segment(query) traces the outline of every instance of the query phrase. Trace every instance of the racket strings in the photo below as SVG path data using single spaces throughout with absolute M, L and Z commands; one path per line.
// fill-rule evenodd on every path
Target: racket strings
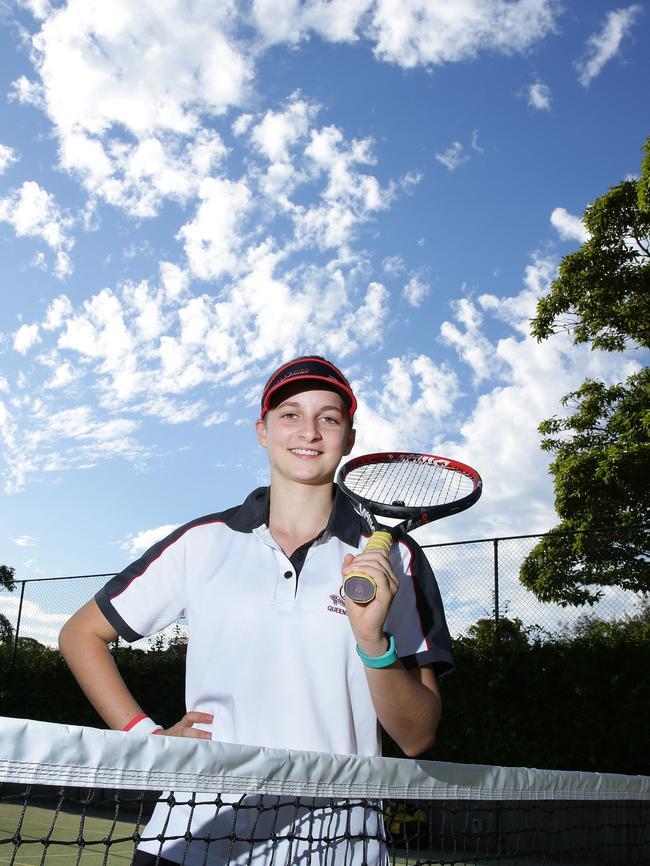
M 403 504 L 407 507 L 428 507 L 457 501 L 471 494 L 474 489 L 474 480 L 468 475 L 454 467 L 431 461 L 403 460 L 361 465 L 350 471 L 345 478 L 345 483 L 352 493 L 362 498 L 386 505 Z

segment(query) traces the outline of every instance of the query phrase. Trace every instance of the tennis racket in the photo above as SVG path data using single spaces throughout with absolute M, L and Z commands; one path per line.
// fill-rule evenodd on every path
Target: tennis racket
M 347 462 L 339 469 L 337 484 L 353 503 L 357 512 L 367 520 L 373 532 L 363 551 L 380 549 L 388 553 L 393 543 L 405 534 L 425 524 L 465 510 L 478 500 L 482 492 L 482 480 L 476 470 L 457 461 L 433 455 L 399 452 L 362 455 Z M 353 572 L 345 578 L 343 586 L 345 595 L 357 603 L 368 604 L 375 596 L 377 587 L 373 578 L 362 572 Z M 379 530 L 375 515 L 399 519 L 403 521 L 391 528 Z

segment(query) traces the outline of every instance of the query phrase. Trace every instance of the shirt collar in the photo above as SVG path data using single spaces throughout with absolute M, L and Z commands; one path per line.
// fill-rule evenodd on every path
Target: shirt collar
M 325 532 L 335 536 L 345 543 L 355 547 L 359 545 L 362 531 L 368 531 L 365 523 L 357 513 L 351 503 L 336 484 L 336 489 L 332 511 Z M 259 527 L 268 524 L 270 497 L 270 487 L 260 487 L 251 492 L 242 505 L 232 510 L 226 522 L 230 529 L 241 532 L 250 532 Z

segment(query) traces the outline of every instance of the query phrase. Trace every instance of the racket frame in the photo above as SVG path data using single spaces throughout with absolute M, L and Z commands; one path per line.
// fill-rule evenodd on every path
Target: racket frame
M 364 550 L 368 548 L 377 532 L 389 532 L 394 543 L 406 534 L 428 523 L 463 511 L 475 504 L 482 494 L 482 479 L 476 470 L 464 463 L 436 455 L 393 451 L 362 455 L 351 459 L 341 466 L 337 474 L 337 484 L 353 505 L 355 509 L 368 523 L 373 533 Z M 353 492 L 345 482 L 345 478 L 354 470 L 366 464 L 407 462 L 431 464 L 463 474 L 473 482 L 473 491 L 459 499 L 450 502 L 426 506 L 407 506 L 403 504 L 377 502 Z M 345 577 L 343 584 L 343 592 L 356 603 L 367 604 L 376 596 L 376 584 L 373 578 L 360 572 L 355 572 Z M 403 521 L 394 526 L 380 526 L 374 515 Z M 372 546 L 377 549 L 377 543 Z

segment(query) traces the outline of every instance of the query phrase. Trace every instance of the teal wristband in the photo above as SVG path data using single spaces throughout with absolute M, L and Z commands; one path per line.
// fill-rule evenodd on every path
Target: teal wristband
M 363 662 L 365 666 L 373 668 L 382 668 L 387 667 L 393 664 L 398 660 L 398 656 L 395 645 L 395 640 L 393 634 L 385 633 L 389 640 L 389 645 L 387 650 L 383 655 L 376 657 L 368 657 L 357 644 L 356 649 L 357 653 Z

